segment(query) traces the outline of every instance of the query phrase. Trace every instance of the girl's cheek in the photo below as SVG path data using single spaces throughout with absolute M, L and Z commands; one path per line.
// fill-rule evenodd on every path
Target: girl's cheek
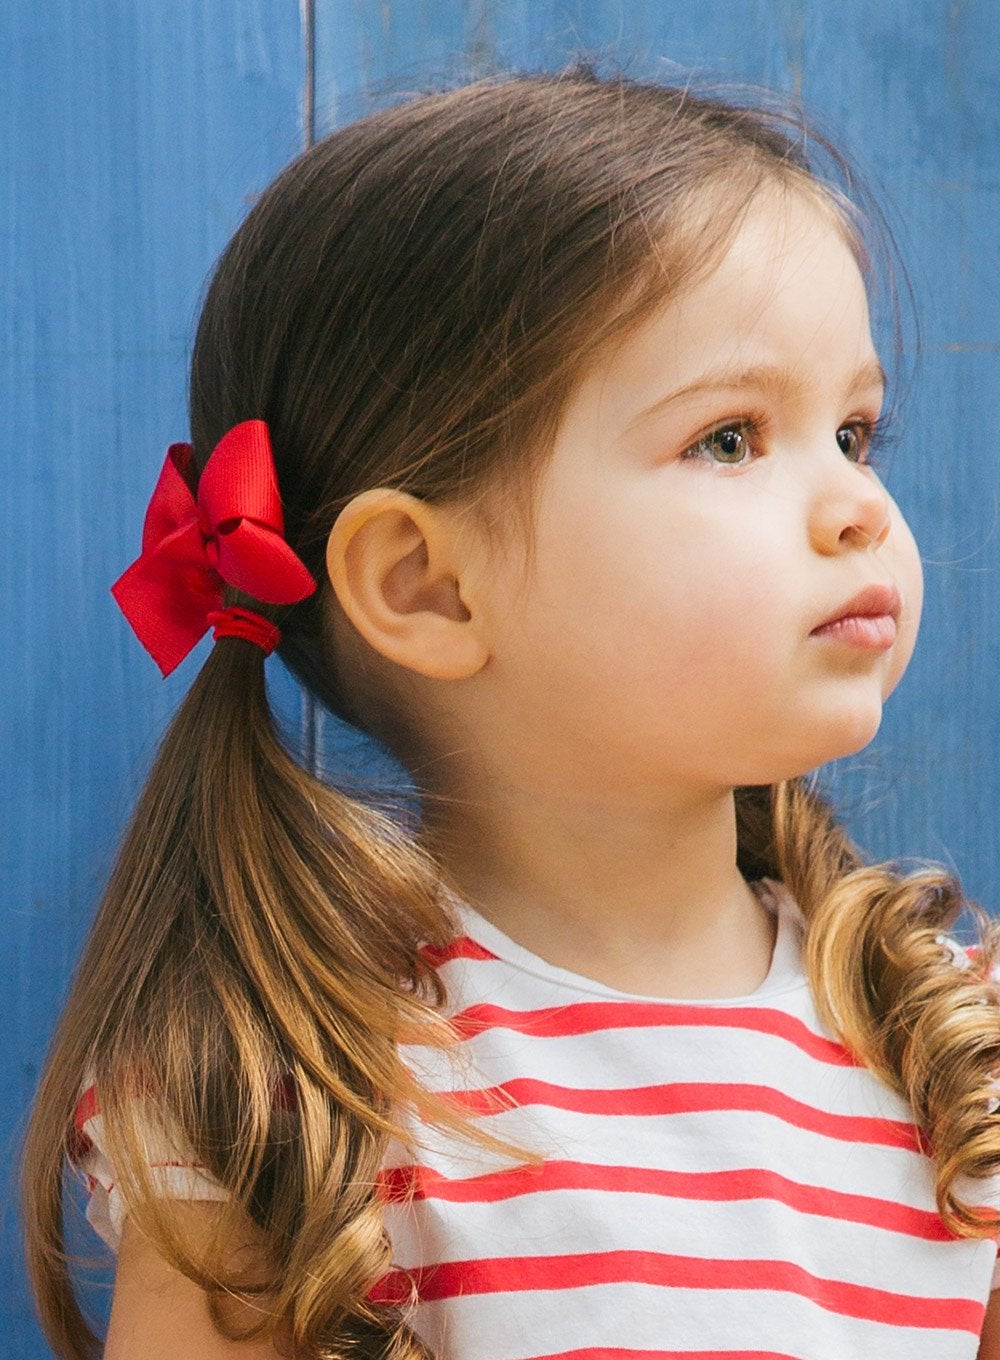
M 894 689 L 906 669 L 916 644 L 923 604 L 923 574 L 918 546 L 906 521 L 893 502 L 891 509 L 892 525 L 891 542 L 894 546 L 889 565 L 903 598 L 904 604 L 897 643 L 893 651 L 887 682 L 886 695 Z
M 896 540 L 896 551 L 900 559 L 900 588 L 906 603 L 906 612 L 910 619 L 914 634 L 919 624 L 923 599 L 923 575 L 919 549 L 911 529 L 894 503 L 892 509 L 894 519 L 893 534 Z

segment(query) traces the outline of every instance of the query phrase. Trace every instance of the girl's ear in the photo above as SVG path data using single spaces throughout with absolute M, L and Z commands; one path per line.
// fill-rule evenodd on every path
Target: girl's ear
M 461 537 L 461 524 L 451 512 L 394 489 L 378 488 L 358 494 L 341 510 L 328 537 L 325 566 L 342 610 L 371 647 L 391 661 L 431 678 L 464 679 L 480 671 L 490 654 L 481 632 L 481 619 L 463 600 L 461 543 L 471 552 L 471 540 Z

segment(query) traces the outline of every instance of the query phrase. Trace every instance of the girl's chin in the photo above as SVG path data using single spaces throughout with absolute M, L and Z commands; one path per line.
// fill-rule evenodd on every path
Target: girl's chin
M 876 735 L 881 724 L 882 709 L 879 704 L 876 709 L 857 710 L 834 724 L 817 722 L 808 733 L 804 734 L 801 744 L 784 742 L 782 752 L 775 755 L 773 760 L 764 759 L 756 769 L 746 772 L 753 776 L 739 780 L 738 785 L 771 785 L 807 774 L 833 761 L 856 754 L 869 745 Z
M 881 724 L 881 711 L 877 720 L 866 724 L 858 722 L 848 725 L 843 732 L 831 737 L 830 741 L 825 744 L 825 749 L 814 750 L 814 759 L 808 768 L 814 769 L 833 761 L 854 755 L 865 749 L 876 736 Z
M 880 692 L 865 703 L 860 702 L 844 714 L 839 723 L 830 725 L 831 744 L 835 749 L 833 754 L 827 756 L 826 761 L 854 754 L 863 749 L 874 739 L 880 729 L 883 713 L 883 700 Z

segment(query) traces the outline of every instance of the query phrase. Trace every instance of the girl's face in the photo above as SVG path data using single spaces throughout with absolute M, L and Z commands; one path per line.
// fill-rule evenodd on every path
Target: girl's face
M 862 748 L 879 728 L 883 702 L 900 678 L 914 647 L 922 600 L 921 568 L 914 539 L 868 458 L 868 428 L 879 416 L 884 390 L 871 335 L 865 287 L 853 254 L 831 219 L 801 194 L 767 191 L 757 198 L 722 262 L 584 375 L 565 410 L 537 502 L 537 555 L 518 593 L 516 554 L 497 579 L 503 589 L 489 601 L 495 670 L 527 757 L 559 781 L 572 763 L 624 791 L 662 787 L 665 777 L 703 785 L 766 784 Z M 826 627 L 827 620 L 874 610 L 890 617 Z

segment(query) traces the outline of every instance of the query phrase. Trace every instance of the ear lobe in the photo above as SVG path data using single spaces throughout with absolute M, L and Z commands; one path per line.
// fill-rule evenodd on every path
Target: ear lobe
M 357 495 L 339 514 L 328 539 L 326 557 L 327 572 L 342 609 L 369 645 L 391 661 L 433 678 L 449 679 L 470 677 L 484 665 L 489 653 L 478 633 L 478 623 L 460 595 L 461 562 L 457 555 L 458 533 L 448 512 L 402 492 L 380 487 Z

